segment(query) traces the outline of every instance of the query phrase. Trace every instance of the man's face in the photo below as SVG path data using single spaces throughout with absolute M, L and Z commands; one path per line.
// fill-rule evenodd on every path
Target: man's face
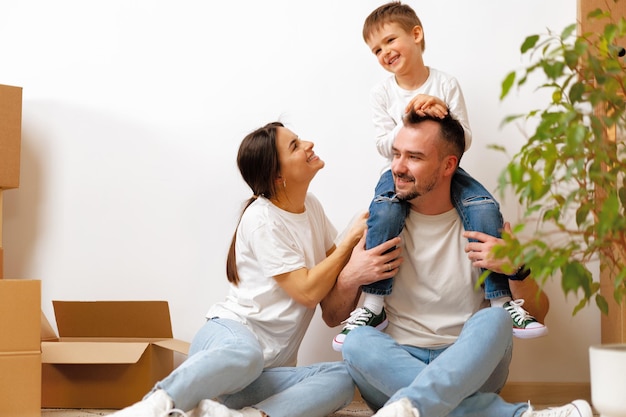
M 399 131 L 394 142 L 393 151 L 393 158 L 391 167 L 398 197 L 404 200 L 412 200 L 426 195 L 439 185 L 444 167 L 443 159 L 439 149 L 440 141 L 438 137 L 440 129 L 438 123 L 431 121 L 425 121 L 415 126 L 404 127 Z

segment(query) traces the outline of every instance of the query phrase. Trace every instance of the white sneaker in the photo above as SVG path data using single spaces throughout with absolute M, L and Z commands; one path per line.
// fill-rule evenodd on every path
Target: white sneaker
M 528 410 L 523 413 L 521 417 L 593 417 L 593 413 L 590 405 L 584 400 L 575 400 L 575 401 L 560 407 L 549 408 L 535 411 L 530 404 Z
M 411 403 L 407 398 L 402 398 L 402 399 L 385 406 L 379 410 L 373 417 L 420 417 L 420 413 Z
M 261 411 L 250 407 L 247 407 L 241 410 L 233 410 L 216 401 L 206 399 L 201 401 L 195 409 L 190 413 L 189 417 L 258 417 L 262 416 Z
M 524 303 L 524 299 L 520 299 L 516 300 L 512 300 L 504 303 L 503 307 L 511 316 L 513 330 L 513 334 L 515 337 L 524 339 L 540 337 L 544 336 L 548 334 L 548 328 L 543 324 L 539 322 L 522 307 Z
M 110 415 L 112 417 L 163 417 L 167 416 L 172 412 L 175 417 L 176 413 L 180 416 L 181 411 L 174 408 L 174 403 L 170 396 L 163 390 L 159 389 L 154 392 L 144 399 L 132 405 Z

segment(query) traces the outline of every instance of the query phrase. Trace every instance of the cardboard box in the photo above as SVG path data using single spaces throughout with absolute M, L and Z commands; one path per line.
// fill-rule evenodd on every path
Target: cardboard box
M 0 352 L 6 353 L 23 352 L 40 352 L 41 319 L 41 281 L 37 280 L 17 279 L 1 279 L 0 284 Z
M 0 188 L 17 188 L 19 185 L 20 163 L 21 135 L 22 111 L 22 88 L 0 84 Z
M 20 354 L 17 353 L 9 355 L 5 353 L 0 353 L 0 416 L 5 417 L 41 417 L 41 353 L 37 352 Z
M 0 417 L 41 417 L 41 360 L 40 341 L 41 291 L 41 282 L 37 280 L 11 280 L 1 279 L 0 284 Z
M 0 279 L 2 279 L 4 274 L 3 273 L 4 268 L 3 259 L 3 249 L 0 245 Z
M 58 333 L 58 341 L 42 342 L 42 408 L 123 408 L 138 401 L 160 380 L 169 374 L 174 368 L 174 352 L 188 354 L 189 343 L 173 339 L 168 305 L 166 301 L 53 301 Z

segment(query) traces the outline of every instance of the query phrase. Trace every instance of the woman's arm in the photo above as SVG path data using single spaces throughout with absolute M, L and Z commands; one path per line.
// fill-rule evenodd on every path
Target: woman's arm
M 335 283 L 337 277 L 348 261 L 354 247 L 360 240 L 364 233 L 366 227 L 365 222 L 367 214 L 364 212 L 350 229 L 345 238 L 335 247 L 334 245 L 327 253 L 327 257 L 311 269 L 304 268 L 278 275 L 274 277 L 278 284 L 297 302 L 309 308 L 314 308 L 328 293 Z

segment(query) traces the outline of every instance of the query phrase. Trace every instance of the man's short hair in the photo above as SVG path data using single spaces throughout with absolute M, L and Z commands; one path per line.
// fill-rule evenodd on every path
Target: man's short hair
M 452 116 L 449 110 L 445 117 L 441 118 L 434 116 L 426 115 L 421 115 L 412 110 L 403 117 L 403 124 L 408 127 L 415 126 L 425 121 L 433 121 L 439 124 L 440 128 L 440 138 L 447 144 L 450 154 L 456 155 L 459 161 L 460 161 L 465 149 L 465 135 L 464 128 L 458 120 Z

